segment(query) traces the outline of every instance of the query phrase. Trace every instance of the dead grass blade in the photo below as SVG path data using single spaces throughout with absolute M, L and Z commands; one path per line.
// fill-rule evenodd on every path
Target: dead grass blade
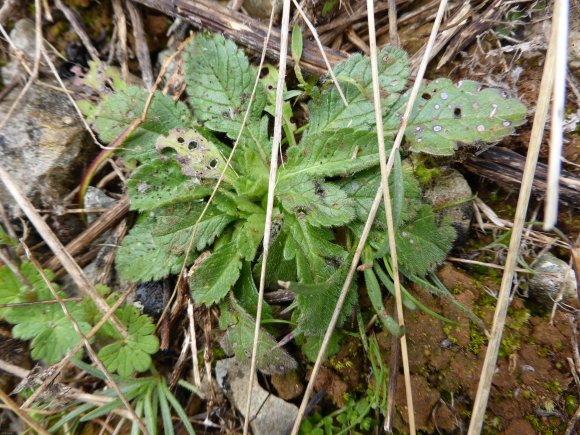
M 325 52 L 324 48 L 316 30 L 311 21 L 310 21 L 300 5 L 296 0 L 292 0 L 295 6 L 299 13 L 311 32 L 319 48 L 321 54 L 323 58 L 329 73 L 345 106 L 349 106 L 347 102 L 339 82 L 336 77 L 328 59 Z
M 388 178 L 390 172 L 387 168 L 387 159 L 384 140 L 384 131 L 383 126 L 377 56 L 376 35 L 373 0 L 367 0 L 367 8 L 369 37 L 374 109 L 380 161 L 381 175 L 381 180 L 383 187 L 383 200 L 385 208 L 391 264 L 393 271 L 393 276 L 398 324 L 404 331 L 404 319 L 398 263 L 397 248 L 395 238 L 395 231 Z M 416 433 L 412 392 L 406 336 L 404 333 L 400 338 L 400 345 L 405 384 L 409 429 L 411 435 Z
M 133 33 L 135 40 L 137 56 L 144 84 L 148 91 L 152 88 L 154 81 L 150 54 L 145 34 L 143 18 L 140 7 L 131 1 L 127 1 L 126 3 L 133 27 Z
M 187 303 L 187 313 L 189 324 L 189 333 L 191 342 L 192 366 L 193 377 L 194 381 L 194 385 L 199 389 L 201 388 L 201 377 L 199 368 L 198 353 L 196 334 L 195 323 L 193 312 L 193 305 L 190 299 Z
M 128 58 L 127 35 L 127 23 L 121 0 L 112 0 L 112 4 L 118 30 L 119 48 L 118 55 L 118 59 L 121 65 L 122 80 L 127 81 L 128 79 Z
M 49 435 L 49 432 L 43 428 L 25 412 L 19 408 L 17 404 L 5 393 L 3 389 L 0 389 L 0 400 L 2 400 L 10 410 L 20 417 L 27 425 L 38 433 L 45 435 Z
M 549 165 L 547 183 L 544 218 L 544 230 L 551 230 L 556 225 L 558 214 L 559 188 L 563 142 L 563 126 L 564 122 L 567 66 L 569 16 L 570 9 L 569 0 L 563 0 L 556 3 L 551 24 L 557 32 L 555 47 L 553 93 L 550 142 Z
M 305 391 L 303 399 L 292 431 L 292 435 L 297 435 L 301 421 L 304 416 L 309 399 L 314 387 L 315 380 L 322 364 L 322 360 L 337 322 L 339 315 L 345 300 L 369 233 L 373 223 L 383 195 L 382 191 L 383 187 L 382 182 L 378 188 L 358 244 L 349 270 L 340 294 L 332 317 L 323 339 L 319 353 L 311 374 L 310 380 Z M 447 0 L 441 0 L 435 21 L 426 48 L 425 52 L 417 73 L 415 82 L 411 92 L 407 106 L 387 163 L 387 175 L 389 174 L 394 163 L 394 157 L 402 141 L 407 123 L 420 87 L 429 59 L 429 55 L 433 47 L 443 16 L 447 4 Z
M 390 44 L 397 47 L 400 46 L 400 39 L 398 34 L 397 23 L 397 11 L 396 0 L 388 0 L 388 11 L 389 33 L 389 40 Z
M 266 270 L 272 231 L 272 219 L 278 162 L 278 156 L 282 135 L 282 112 L 284 88 L 285 84 L 290 13 L 290 0 L 284 0 L 282 14 L 280 52 L 280 57 L 278 71 L 278 80 L 276 90 L 274 130 L 272 144 L 268 190 L 263 245 L 262 261 L 260 274 L 259 291 L 257 307 L 248 386 L 248 390 L 245 411 L 243 434 L 247 435 L 249 431 L 250 413 L 253 387 L 256 371 L 257 356 L 266 277 Z
M 556 41 L 558 30 L 553 22 L 549 46 L 541 83 L 531 134 L 521 187 L 507 256 L 491 332 L 472 413 L 468 435 L 475 435 L 480 433 L 484 418 L 496 364 L 507 313 L 514 274 L 518 256 L 535 170 L 550 103 L 550 98 L 552 91 L 555 72 L 554 66 Z M 562 7 L 563 1 L 556 0 L 556 9 Z
M 31 71 L 29 79 L 11 106 L 3 120 L 0 123 L 0 129 L 2 129 L 20 103 L 22 99 L 28 91 L 34 82 L 38 77 L 40 66 L 40 59 L 41 57 L 43 40 L 42 35 L 42 7 L 39 0 L 35 0 L 35 54 L 33 68 Z

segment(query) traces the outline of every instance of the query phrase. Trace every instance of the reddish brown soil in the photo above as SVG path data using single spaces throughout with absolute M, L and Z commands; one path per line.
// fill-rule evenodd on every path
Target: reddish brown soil
M 484 433 L 507 433 L 518 434 L 541 433 L 563 433 L 574 409 L 570 405 L 578 402 L 577 392 L 567 359 L 572 358 L 570 325 L 564 312 L 557 312 L 552 326 L 547 315 L 533 315 L 527 302 L 516 297 L 511 306 L 489 401 Z M 406 313 L 406 323 L 416 426 L 426 433 L 460 433 L 467 428 L 486 350 L 484 332 L 471 323 L 458 311 L 446 302 L 418 288 L 413 288 L 414 294 L 429 308 L 458 323 L 454 325 L 446 324 L 419 310 Z M 366 390 L 369 370 L 361 356 L 361 348 L 352 340 L 348 340 L 320 373 L 316 386 L 326 391 L 329 398 L 338 406 L 344 404 L 344 393 Z M 459 302 L 479 315 L 488 327 L 492 321 L 495 300 L 485 292 L 484 286 L 494 292 L 499 289 L 492 279 L 484 279 L 482 284 L 447 263 L 439 272 L 440 279 L 449 289 L 453 289 Z M 398 376 L 396 426 L 403 434 L 408 429 L 403 373 Z M 387 366 L 390 358 L 391 335 L 380 331 L 377 336 L 383 359 Z

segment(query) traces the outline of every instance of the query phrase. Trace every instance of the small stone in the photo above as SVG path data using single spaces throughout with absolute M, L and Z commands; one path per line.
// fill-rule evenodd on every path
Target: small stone
M 274 0 L 245 0 L 243 4 L 248 14 L 254 17 L 261 18 L 269 18 L 272 8 L 276 7 L 275 14 L 276 18 L 280 14 L 283 2 L 278 1 Z
M 565 300 L 577 297 L 577 284 L 575 271 L 565 262 L 557 258 L 551 254 L 548 253 L 541 256 L 536 262 L 532 269 L 537 273 L 529 279 L 528 287 L 531 298 L 535 299 L 541 306 L 547 310 L 551 310 L 555 301 L 558 301 L 561 293 L 561 300 Z
M 283 374 L 272 374 L 271 381 L 277 392 L 280 398 L 287 401 L 295 399 L 301 395 L 305 389 L 301 378 L 296 370 L 294 370 Z
M 110 209 L 116 203 L 115 199 L 108 196 L 101 190 L 93 186 L 89 186 L 85 194 L 84 203 L 86 209 L 98 208 L 100 209 L 105 208 Z M 98 215 L 94 213 L 87 213 L 87 220 L 89 224 L 93 222 Z
M 142 313 L 150 316 L 155 320 L 159 319 L 167 304 L 167 298 L 164 293 L 162 281 L 153 281 L 151 282 L 143 283 L 138 285 L 135 291 L 135 296 L 134 303 L 141 309 Z
M 436 208 L 440 208 L 440 211 L 436 213 L 438 217 L 448 216 L 451 220 L 457 232 L 456 244 L 462 244 L 466 239 L 471 223 L 473 212 L 471 200 L 473 193 L 469 185 L 461 173 L 453 169 L 444 172 L 433 180 L 433 185 L 428 189 L 424 193 L 426 199 Z M 449 207 L 444 206 L 450 203 L 457 203 L 459 204 Z
M 0 130 L 0 160 L 5 168 L 18 182 L 23 194 L 29 198 L 38 209 L 53 209 L 62 203 L 64 198 L 79 181 L 81 171 L 96 154 L 97 150 L 83 126 L 70 102 L 65 94 L 37 85 L 32 85 L 23 99 Z M 5 205 L 11 217 L 17 217 L 22 214 L 9 195 L 0 184 L 0 201 Z M 14 89 L 0 104 L 0 121 L 5 118 L 21 89 Z
M 299 411 L 297 406 L 287 402 L 265 390 L 259 384 L 255 377 L 252 387 L 252 400 L 250 410 L 250 424 L 254 435 L 284 434 L 289 432 Z M 250 372 L 248 364 L 238 361 L 234 357 L 217 361 L 215 370 L 217 383 L 224 391 L 233 405 L 239 410 L 241 414 L 245 415 Z

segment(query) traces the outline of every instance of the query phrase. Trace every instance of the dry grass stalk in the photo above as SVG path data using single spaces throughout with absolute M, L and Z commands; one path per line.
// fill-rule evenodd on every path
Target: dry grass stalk
M 311 21 L 308 18 L 301 7 L 296 0 L 292 0 L 296 8 L 302 17 L 304 21 L 308 27 L 314 38 L 319 48 L 321 54 L 324 60 L 327 69 L 330 75 L 345 106 L 348 106 L 348 104 L 345 97 L 339 82 L 336 77 L 334 73 L 319 37 L 317 32 Z
M 312 371 L 310 380 L 305 391 L 297 417 L 292 431 L 292 435 L 296 435 L 300 427 L 300 423 L 304 415 L 309 399 L 314 387 L 314 382 L 322 364 L 322 360 L 337 322 L 341 310 L 345 300 L 367 239 L 383 196 L 383 186 L 381 182 L 378 188 L 353 257 L 351 265 L 337 301 L 336 306 L 322 342 L 320 350 Z M 387 171 L 389 174 L 394 163 L 394 157 L 402 141 L 407 123 L 413 106 L 418 94 L 421 82 L 427 66 L 428 60 L 428 56 L 433 45 L 440 25 L 447 2 L 446 0 L 441 0 L 436 19 L 433 26 L 425 54 L 418 71 L 415 82 L 392 149 L 387 164 Z
M 384 140 L 384 134 L 381 103 L 380 87 L 378 73 L 376 34 L 373 5 L 373 0 L 367 0 L 368 25 L 370 49 L 371 68 L 373 89 L 373 97 L 381 173 L 381 181 L 383 188 L 383 201 L 385 208 L 389 247 L 393 276 L 398 324 L 403 331 L 404 325 L 404 319 L 396 242 L 391 199 L 388 179 L 390 172 L 387 166 L 387 159 Z M 404 373 L 409 429 L 411 434 L 416 434 L 412 387 L 411 382 L 407 347 L 406 334 L 400 336 L 400 347 Z M 400 132 L 406 128 L 405 121 L 403 121 Z M 408 120 L 410 111 L 405 112 Z
M 66 245 L 65 249 L 73 256 L 75 256 L 84 250 L 94 241 L 106 231 L 115 225 L 126 216 L 129 211 L 129 202 L 127 197 L 123 197 L 110 209 L 109 209 L 98 218 L 85 230 L 74 239 Z M 43 265 L 43 266 L 56 272 L 61 266 L 58 257 L 53 257 Z
M 2 129 L 20 103 L 22 99 L 28 91 L 34 82 L 38 78 L 40 67 L 40 62 L 42 51 L 43 40 L 42 35 L 42 8 L 39 0 L 35 0 L 35 51 L 33 67 L 30 72 L 30 76 L 27 82 L 11 106 L 3 120 L 0 123 L 0 129 Z
M 127 35 L 127 23 L 121 0 L 112 0 L 112 4 L 118 30 L 119 47 L 118 48 L 118 59 L 121 65 L 122 80 L 127 81 L 129 73 L 128 66 L 128 58 Z
M 552 111 L 551 116 L 551 127 L 550 142 L 549 165 L 546 194 L 544 218 L 544 230 L 552 230 L 556 224 L 558 215 L 559 185 L 562 160 L 563 136 L 563 130 L 564 124 L 568 45 L 569 11 L 570 7 L 569 0 L 561 0 L 555 9 L 552 20 L 552 25 L 557 31 L 555 51 Z
M 141 11 L 138 5 L 135 4 L 131 1 L 127 1 L 126 3 L 133 27 L 133 34 L 135 39 L 136 51 L 137 56 L 142 76 L 143 81 L 147 90 L 151 90 L 154 81 L 150 55 L 145 33 L 143 19 Z
M 553 24 L 552 32 L 543 74 L 528 150 L 522 183 L 507 256 L 491 332 L 472 413 L 468 435 L 475 435 L 480 433 L 482 426 L 489 396 L 508 308 L 513 279 L 519 251 L 535 170 L 547 117 L 553 85 L 554 74 L 555 49 L 557 34 L 557 27 Z M 563 2 L 556 0 L 556 8 L 561 7 Z
M 262 261 L 260 274 L 259 291 L 255 321 L 255 325 L 249 376 L 247 398 L 245 408 L 244 424 L 243 431 L 244 435 L 249 434 L 250 413 L 254 380 L 256 373 L 257 357 L 264 293 L 266 282 L 266 269 L 271 240 L 272 228 L 272 221 L 278 162 L 278 157 L 282 136 L 283 95 L 285 86 L 286 68 L 290 14 L 290 0 L 284 0 L 282 11 L 282 16 L 280 50 L 280 57 L 278 69 L 278 78 L 276 90 L 274 127 L 272 145 L 266 211 L 263 245 Z
M 50 280 L 46 275 L 40 264 L 36 260 L 26 245 L 21 241 L 27 256 L 40 275 L 54 297 L 60 305 L 65 315 L 72 325 L 75 331 L 80 338 L 90 357 L 107 379 L 110 387 L 114 389 L 118 397 L 123 403 L 132 417 L 137 423 L 143 434 L 148 435 L 147 429 L 145 425 L 136 413 L 133 407 L 125 397 L 120 388 L 102 362 L 85 335 L 81 330 L 76 320 L 71 315 L 66 305 L 63 300 L 55 289 Z
M 192 365 L 192 369 L 194 384 L 198 389 L 201 388 L 201 377 L 199 368 L 198 353 L 196 333 L 195 325 L 195 321 L 193 313 L 193 306 L 192 302 L 188 299 L 187 308 L 187 312 L 189 324 L 189 333 L 191 342 Z
M 10 410 L 16 414 L 31 428 L 38 433 L 45 435 L 49 435 L 49 432 L 43 428 L 25 412 L 19 408 L 17 404 L 0 388 L 0 400 L 2 400 Z
M 397 25 L 397 9 L 396 0 L 388 0 L 388 11 L 389 33 L 389 43 L 394 46 L 400 46 L 400 39 L 398 34 Z
M 99 54 L 98 52 L 92 43 L 83 25 L 78 13 L 64 4 L 61 0 L 55 0 L 55 6 L 62 11 L 66 18 L 86 49 L 89 55 L 94 62 L 99 62 Z

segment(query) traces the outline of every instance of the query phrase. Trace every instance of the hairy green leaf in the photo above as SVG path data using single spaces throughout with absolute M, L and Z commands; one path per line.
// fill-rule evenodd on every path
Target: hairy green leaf
M 345 279 L 348 268 L 348 262 L 344 262 L 346 263 L 325 281 L 312 284 L 296 283 L 289 283 L 288 289 L 297 294 L 296 301 L 296 309 L 298 313 L 297 326 L 295 334 L 303 333 L 307 336 L 323 336 L 330 321 Z M 353 307 L 357 302 L 356 284 L 354 279 L 350 287 L 338 320 L 337 326 L 341 326 L 352 312 Z
M 258 297 L 258 290 L 255 284 L 251 269 L 251 263 L 247 261 L 242 266 L 240 278 L 236 284 L 234 291 L 234 295 L 241 308 L 252 315 L 254 316 L 257 311 Z M 265 302 L 263 302 L 262 309 L 262 320 L 273 319 L 272 308 Z
M 372 132 L 360 131 L 343 129 L 310 134 L 297 146 L 288 149 L 288 161 L 280 170 L 280 179 L 293 178 L 297 176 L 322 177 L 333 177 L 339 175 L 348 175 L 378 165 L 379 159 L 376 133 Z
M 203 210 L 204 204 L 200 203 L 194 203 L 187 207 L 183 206 L 160 209 L 151 212 L 136 224 L 124 240 L 118 252 L 116 259 L 116 266 L 122 278 L 133 281 L 144 281 L 157 280 L 169 275 L 178 273 L 182 266 L 195 223 Z M 185 264 L 192 264 L 197 255 L 196 251 L 201 251 L 213 242 L 236 217 L 221 212 L 217 207 L 211 206 L 199 224 L 193 241 L 192 250 Z
M 396 235 L 396 244 L 401 268 L 404 273 L 421 276 L 434 269 L 434 267 L 444 261 L 456 237 L 456 233 L 450 222 L 447 219 L 438 225 L 435 219 L 431 206 L 425 205 L 420 209 L 416 218 L 411 222 L 406 225 L 403 225 Z
M 227 134 L 230 138 L 235 139 L 240 131 L 244 115 L 252 93 L 257 74 L 242 51 L 231 41 L 220 35 L 209 36 L 198 35 L 187 48 L 184 59 L 186 74 L 187 92 L 195 115 L 207 128 Z M 267 102 L 265 92 L 260 82 L 257 88 L 256 93 L 243 134 L 243 142 L 257 150 L 266 162 L 269 146 L 267 134 L 263 142 L 262 114 Z
M 57 303 L 13 308 L 5 314 L 6 320 L 15 325 L 12 330 L 14 337 L 31 341 L 32 350 L 31 355 L 33 359 L 41 360 L 46 364 L 53 364 L 61 360 L 66 353 L 80 342 L 80 338 L 72 323 L 66 316 L 61 306 Z M 92 326 L 84 320 L 85 316 L 82 305 L 77 303 L 66 303 L 67 307 L 70 314 L 76 321 L 83 334 L 87 334 Z
M 355 54 L 346 61 L 336 66 L 334 72 L 338 79 L 349 106 L 344 105 L 334 85 L 325 89 L 319 99 L 313 101 L 309 104 L 310 114 L 310 125 L 307 135 L 323 131 L 345 128 L 366 131 L 373 131 L 375 123 L 374 109 L 372 99 L 372 78 L 369 58 L 360 54 Z M 394 47 L 386 46 L 378 53 L 379 78 L 382 108 L 385 113 L 398 101 L 400 92 L 404 89 L 409 75 L 408 56 L 404 51 Z
M 159 347 L 159 341 L 155 334 L 155 326 L 147 315 L 141 315 L 137 307 L 131 305 L 127 305 L 115 311 L 118 318 L 127 328 L 128 337 L 124 338 L 118 337 L 117 341 L 104 347 L 99 351 L 98 355 L 106 368 L 112 372 L 116 372 L 123 377 L 127 377 L 131 375 L 135 372 L 143 372 L 149 369 L 152 363 L 150 355 L 156 353 Z
M 284 223 L 285 229 L 288 233 L 283 253 L 283 259 L 288 260 L 294 259 L 296 262 L 296 268 L 298 279 L 305 283 L 311 283 L 324 281 L 334 273 L 346 260 L 347 254 L 341 247 L 333 242 L 334 235 L 330 230 L 322 228 L 316 228 L 309 224 L 303 220 L 297 219 L 292 216 L 285 215 Z
M 152 160 L 138 168 L 127 182 L 128 193 L 132 210 L 146 211 L 179 203 L 203 198 L 210 195 L 213 189 L 212 185 L 204 184 L 194 177 L 188 177 L 183 174 L 177 162 L 171 161 Z
M 300 220 L 304 220 L 314 226 L 323 227 L 341 226 L 351 221 L 355 215 L 354 203 L 336 184 L 320 180 L 310 179 L 305 175 L 281 179 L 277 186 L 277 198 L 285 210 L 294 215 Z
M 192 122 L 191 116 L 186 105 L 181 102 L 174 102 L 171 97 L 165 95 L 160 92 L 155 92 L 146 120 L 122 143 L 122 152 L 125 157 L 144 162 L 158 158 L 154 146 L 159 135 L 165 134 L 173 128 L 189 126 Z M 112 142 L 119 136 L 137 119 L 141 117 L 148 94 L 145 89 L 129 85 L 126 89 L 120 90 L 105 97 L 99 107 L 94 125 L 101 139 L 106 143 Z
M 228 327 L 220 343 L 227 355 L 234 355 L 241 360 L 247 360 L 251 357 L 253 345 L 255 323 L 255 319 L 244 310 L 237 302 L 232 296 L 228 302 L 230 325 Z M 258 345 L 257 360 L 257 366 L 259 370 L 266 374 L 282 374 L 295 369 L 297 365 L 296 361 L 282 348 L 278 344 L 274 337 L 262 328 L 260 335 L 260 339 Z
M 253 261 L 257 253 L 258 248 L 262 242 L 265 223 L 265 216 L 264 212 L 259 214 L 251 214 L 246 220 L 239 222 L 234 231 L 233 239 L 237 245 L 239 251 L 243 258 L 249 261 Z
M 217 249 L 195 269 L 189 279 L 189 284 L 194 300 L 198 303 L 209 305 L 219 302 L 223 299 L 234 285 L 238 279 L 242 265 L 242 259 L 236 243 L 229 243 Z

